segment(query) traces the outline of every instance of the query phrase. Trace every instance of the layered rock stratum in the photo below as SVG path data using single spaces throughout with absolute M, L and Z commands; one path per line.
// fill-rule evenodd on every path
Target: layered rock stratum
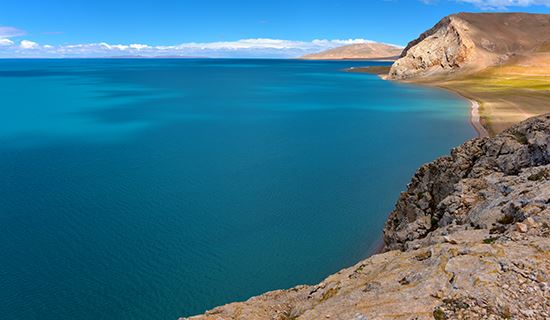
M 393 65 L 390 72 L 390 78 L 400 80 L 474 73 L 489 67 L 507 64 L 521 65 L 525 61 L 536 59 L 550 61 L 550 15 L 542 14 L 512 13 L 459 13 L 444 18 L 433 27 L 408 44 L 398 60 Z
M 403 49 L 403 48 L 392 45 L 373 42 L 371 43 L 364 43 L 347 45 L 327 50 L 322 52 L 303 56 L 301 59 L 312 60 L 331 60 L 354 59 L 371 59 L 390 60 L 394 60 L 399 57 Z
M 204 320 L 237 319 L 241 320 L 335 319 L 348 320 L 393 319 L 550 319 L 550 113 L 523 122 L 492 138 L 473 139 L 452 150 L 451 155 L 443 157 L 421 167 L 400 197 L 384 228 L 385 253 L 375 255 L 327 278 L 320 284 L 270 292 L 243 302 L 230 304 L 208 311 L 203 315 L 181 319 Z

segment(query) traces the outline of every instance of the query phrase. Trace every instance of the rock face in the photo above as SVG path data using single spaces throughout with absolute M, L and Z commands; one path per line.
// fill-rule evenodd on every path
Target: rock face
M 421 167 L 413 178 L 406 192 L 401 195 L 394 210 L 390 215 L 384 230 L 386 249 L 404 249 L 416 245 L 419 240 L 428 241 L 427 236 L 435 234 L 453 224 L 465 227 L 474 227 L 480 229 L 498 225 L 498 220 L 511 219 L 515 222 L 524 220 L 523 207 L 539 206 L 545 207 L 545 203 L 550 197 L 542 199 L 538 195 L 548 194 L 550 186 L 545 184 L 539 187 L 537 181 L 546 181 L 550 172 L 547 167 L 550 162 L 550 115 L 529 120 L 507 130 L 493 139 L 474 139 L 453 150 L 451 156 L 438 159 Z
M 521 123 L 492 138 L 474 139 L 454 149 L 450 155 L 425 165 L 418 170 L 407 189 L 401 196 L 384 229 L 385 253 L 372 256 L 352 267 L 338 272 L 316 286 L 299 286 L 292 289 L 270 292 L 243 302 L 226 305 L 189 319 L 197 320 L 246 319 L 340 319 L 345 320 L 386 319 L 550 319 L 550 113 Z
M 488 67 L 510 62 L 516 62 L 541 52 L 545 52 L 550 45 L 550 15 L 518 13 L 459 13 L 443 19 L 433 27 L 408 44 L 401 56 L 394 64 L 390 72 L 390 78 L 398 80 L 446 76 L 458 73 L 465 74 L 481 70 Z
M 365 43 L 348 45 L 327 50 L 319 53 L 306 55 L 300 59 L 313 60 L 330 60 L 353 59 L 370 59 L 395 60 L 401 53 L 404 48 L 386 44 L 372 42 L 374 43 Z

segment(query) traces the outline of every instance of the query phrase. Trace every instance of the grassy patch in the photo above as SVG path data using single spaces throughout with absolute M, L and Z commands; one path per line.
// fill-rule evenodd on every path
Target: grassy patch
M 431 258 L 432 255 L 431 251 L 428 250 L 415 256 L 415 259 L 419 261 L 423 261 L 428 259 Z
M 436 308 L 433 312 L 433 316 L 435 320 L 443 320 L 447 319 L 447 318 L 444 311 L 438 308 Z
M 541 53 L 546 52 L 550 52 L 550 42 L 545 42 L 544 44 L 540 46 L 537 50 L 537 52 Z
M 534 181 L 539 181 L 548 177 L 548 172 L 545 170 L 541 170 L 537 173 L 533 174 L 527 178 L 529 179 L 527 180 Z
M 449 80 L 435 81 L 438 85 L 458 92 L 464 96 L 480 102 L 480 107 L 479 111 L 482 124 L 488 130 L 491 135 L 498 133 L 518 122 L 532 116 L 542 114 L 550 111 L 550 65 L 510 65 L 490 68 L 472 75 L 472 74 Z
M 466 86 L 475 91 L 480 92 L 493 92 L 515 90 L 543 91 L 550 90 L 550 77 L 545 75 L 531 75 L 531 76 L 507 74 L 499 74 L 484 73 L 471 77 L 470 78 L 457 81 L 458 85 Z
M 491 244 L 495 242 L 498 238 L 499 237 L 489 237 L 491 238 L 487 238 L 483 240 L 483 243 L 486 244 Z
M 522 133 L 515 131 L 511 134 L 513 135 L 515 140 L 521 144 L 526 145 L 528 144 L 528 140 L 526 136 Z
M 321 300 L 322 301 L 328 300 L 329 299 L 333 297 L 338 293 L 339 289 L 337 288 L 331 288 L 329 289 L 323 293 Z
M 498 219 L 497 222 L 501 224 L 506 225 L 511 224 L 515 222 L 515 219 L 513 215 L 505 214 L 505 215 Z

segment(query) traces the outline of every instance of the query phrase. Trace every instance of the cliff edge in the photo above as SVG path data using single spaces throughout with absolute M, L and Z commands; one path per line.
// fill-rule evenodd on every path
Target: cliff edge
M 550 47 L 550 15 L 540 14 L 514 13 L 459 13 L 444 18 L 433 27 L 408 44 L 401 56 L 392 66 L 389 77 L 398 80 L 453 76 L 460 74 L 470 74 L 491 67 L 511 63 L 520 65 L 522 60 L 530 60 L 533 56 L 547 55 Z
M 406 191 L 402 193 L 384 228 L 385 253 L 375 255 L 349 268 L 330 276 L 320 284 L 270 292 L 243 302 L 229 304 L 209 311 L 203 315 L 182 319 L 205 320 L 236 319 L 250 320 L 259 319 L 287 320 L 292 319 L 344 319 L 348 320 L 387 319 L 550 319 L 550 113 L 520 123 L 493 138 L 473 139 L 452 150 L 451 155 L 422 166 L 414 176 Z

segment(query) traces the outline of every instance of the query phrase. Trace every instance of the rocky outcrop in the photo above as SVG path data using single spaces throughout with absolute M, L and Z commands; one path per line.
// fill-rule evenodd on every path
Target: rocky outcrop
M 243 302 L 226 305 L 188 319 L 199 320 L 242 319 L 340 319 L 344 320 L 389 319 L 550 319 L 550 114 L 522 122 L 493 138 L 474 139 L 453 150 L 450 156 L 441 158 L 420 168 L 399 200 L 384 229 L 385 253 L 373 256 L 328 278 L 316 286 L 299 286 L 292 289 L 270 292 Z
M 354 59 L 365 59 L 394 60 L 399 57 L 403 49 L 394 45 L 372 42 L 370 43 L 364 43 L 347 45 L 331 49 L 318 53 L 306 55 L 300 58 L 307 60 L 331 60 Z
M 550 15 L 518 13 L 461 13 L 445 17 L 431 29 L 427 31 L 414 40 L 406 47 L 401 56 L 393 65 L 389 77 L 398 80 L 432 77 L 443 77 L 458 74 L 466 74 L 474 72 L 490 67 L 527 58 L 545 50 L 550 40 Z
M 453 150 L 451 156 L 442 158 L 421 167 L 412 180 L 407 191 L 401 195 L 394 210 L 390 215 L 384 231 L 385 244 L 388 249 L 403 249 L 416 246 L 418 241 L 442 232 L 449 226 L 456 225 L 462 228 L 490 228 L 498 225 L 498 221 L 509 218 L 515 221 L 523 221 L 526 216 L 523 211 L 535 210 L 535 207 L 545 208 L 546 201 L 550 201 L 550 185 L 538 185 L 533 177 L 539 177 L 541 181 L 546 182 L 549 172 L 547 166 L 550 162 L 550 115 L 531 119 L 505 131 L 493 139 L 474 139 Z M 538 196 L 548 193 L 547 199 L 542 199 Z

